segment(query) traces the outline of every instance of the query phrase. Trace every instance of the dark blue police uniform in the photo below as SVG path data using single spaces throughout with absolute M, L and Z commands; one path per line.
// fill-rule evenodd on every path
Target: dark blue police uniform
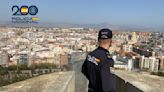
M 82 72 L 86 77 L 89 81 L 88 90 L 88 92 L 115 92 L 114 89 L 114 84 L 115 84 L 113 79 L 113 75 L 110 72 L 110 67 L 113 67 L 114 63 L 114 62 L 111 56 L 110 55 L 109 51 L 101 47 L 98 47 L 98 48 L 88 54 L 87 57 L 82 66 Z

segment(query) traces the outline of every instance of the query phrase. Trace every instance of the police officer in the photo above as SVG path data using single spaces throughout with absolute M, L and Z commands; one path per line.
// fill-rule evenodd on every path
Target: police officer
M 98 38 L 98 42 L 99 46 L 93 51 L 88 54 L 87 57 L 82 66 L 82 72 L 86 77 L 89 81 L 88 90 L 88 92 L 115 92 L 114 89 L 114 83 L 112 74 L 110 72 L 110 67 L 112 67 L 114 66 L 114 62 L 108 50 L 111 45 L 112 41 L 112 31 L 109 29 L 102 29 L 99 31 Z

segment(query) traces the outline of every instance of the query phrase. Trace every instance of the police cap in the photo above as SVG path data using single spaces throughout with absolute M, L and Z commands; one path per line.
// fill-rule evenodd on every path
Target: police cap
M 112 31 L 109 29 L 105 28 L 100 30 L 98 35 L 98 39 L 105 39 L 112 38 Z

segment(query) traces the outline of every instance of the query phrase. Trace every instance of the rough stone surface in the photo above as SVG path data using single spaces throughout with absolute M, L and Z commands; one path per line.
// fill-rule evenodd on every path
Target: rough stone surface
M 122 70 L 116 70 L 114 71 L 115 75 L 116 75 L 124 80 L 126 81 L 124 82 L 129 82 L 131 84 L 135 87 L 145 92 L 164 92 L 164 77 L 160 77 L 155 75 L 151 75 L 145 72 L 135 73 L 137 72 L 130 72 Z
M 74 92 L 75 88 L 74 89 L 75 83 L 75 76 L 74 72 L 57 72 L 59 73 L 55 73 L 43 75 L 29 79 L 28 79 L 24 81 L 19 82 L 6 86 L 0 88 L 0 92 Z

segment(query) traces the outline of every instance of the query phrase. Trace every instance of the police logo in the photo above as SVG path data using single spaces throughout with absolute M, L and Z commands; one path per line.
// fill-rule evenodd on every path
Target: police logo
M 100 62 L 100 59 L 95 58 L 94 56 L 88 55 L 87 58 L 87 60 L 95 64 L 96 65 L 98 65 L 98 62 Z
M 101 38 L 109 38 L 105 35 L 102 35 Z

